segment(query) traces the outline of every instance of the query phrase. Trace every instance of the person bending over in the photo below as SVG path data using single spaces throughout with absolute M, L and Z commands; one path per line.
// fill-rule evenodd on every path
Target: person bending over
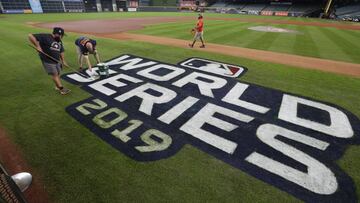
M 95 74 L 92 69 L 92 65 L 89 58 L 89 54 L 93 54 L 95 59 L 97 63 L 100 63 L 100 61 L 98 53 L 96 49 L 97 41 L 84 36 L 82 36 L 75 40 L 76 49 L 77 49 L 78 58 L 78 62 L 80 71 L 83 70 L 83 63 L 85 60 L 88 67 L 88 69 L 94 74 Z

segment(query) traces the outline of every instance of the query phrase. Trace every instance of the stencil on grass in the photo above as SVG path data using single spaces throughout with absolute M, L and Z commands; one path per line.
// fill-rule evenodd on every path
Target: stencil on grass
M 351 177 L 344 173 L 336 164 L 348 145 L 358 145 L 360 141 L 360 120 L 352 113 L 335 105 L 240 81 L 237 78 L 246 73 L 245 67 L 199 58 L 190 58 L 175 65 L 127 54 L 117 57 L 106 62 L 110 69 L 109 76 L 102 76 L 94 81 L 87 81 L 74 76 L 78 73 L 70 73 L 62 77 L 66 80 L 79 85 L 94 96 L 69 106 L 66 111 L 100 138 L 122 153 L 138 161 L 155 161 L 171 157 L 182 149 L 184 145 L 189 144 L 251 175 L 283 190 L 307 202 L 357 202 L 356 189 Z

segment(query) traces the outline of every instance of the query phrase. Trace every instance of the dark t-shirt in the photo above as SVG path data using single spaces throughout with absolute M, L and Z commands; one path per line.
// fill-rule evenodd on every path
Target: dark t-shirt
M 93 40 L 86 37 L 78 37 L 80 38 L 76 39 L 75 44 L 77 46 L 80 48 L 82 54 L 84 55 L 88 55 L 89 53 L 89 51 L 86 46 L 87 43 L 91 43 L 93 46 L 95 51 L 96 41 L 97 40 Z
M 58 42 L 53 38 L 52 34 L 33 34 L 33 35 L 40 44 L 41 49 L 42 47 L 43 52 L 56 59 L 56 60 L 60 60 L 60 56 L 63 51 L 64 53 L 64 48 L 62 42 L 63 41 Z M 39 54 L 40 57 L 43 62 L 52 63 L 58 63 L 43 54 Z

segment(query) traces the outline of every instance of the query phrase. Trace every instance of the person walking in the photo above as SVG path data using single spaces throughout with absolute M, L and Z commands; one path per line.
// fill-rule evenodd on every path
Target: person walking
M 52 79 L 55 84 L 55 89 L 59 91 L 63 95 L 69 94 L 70 90 L 64 87 L 61 82 L 60 76 L 62 68 L 62 65 L 68 66 L 65 60 L 64 53 L 64 48 L 63 44 L 61 40 L 65 34 L 64 29 L 56 26 L 53 30 L 52 34 L 45 33 L 33 34 L 28 35 L 29 40 L 35 47 L 39 53 L 40 59 L 44 68 L 45 72 L 52 77 Z

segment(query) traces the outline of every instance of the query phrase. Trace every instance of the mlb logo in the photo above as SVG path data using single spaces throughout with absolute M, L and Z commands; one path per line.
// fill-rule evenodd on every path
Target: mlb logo
M 245 69 L 247 68 L 234 65 L 227 64 L 219 62 L 209 60 L 197 58 L 192 58 L 180 63 L 181 66 L 198 70 L 204 71 L 209 73 L 216 74 L 222 76 L 234 78 L 238 77 L 247 70 Z

